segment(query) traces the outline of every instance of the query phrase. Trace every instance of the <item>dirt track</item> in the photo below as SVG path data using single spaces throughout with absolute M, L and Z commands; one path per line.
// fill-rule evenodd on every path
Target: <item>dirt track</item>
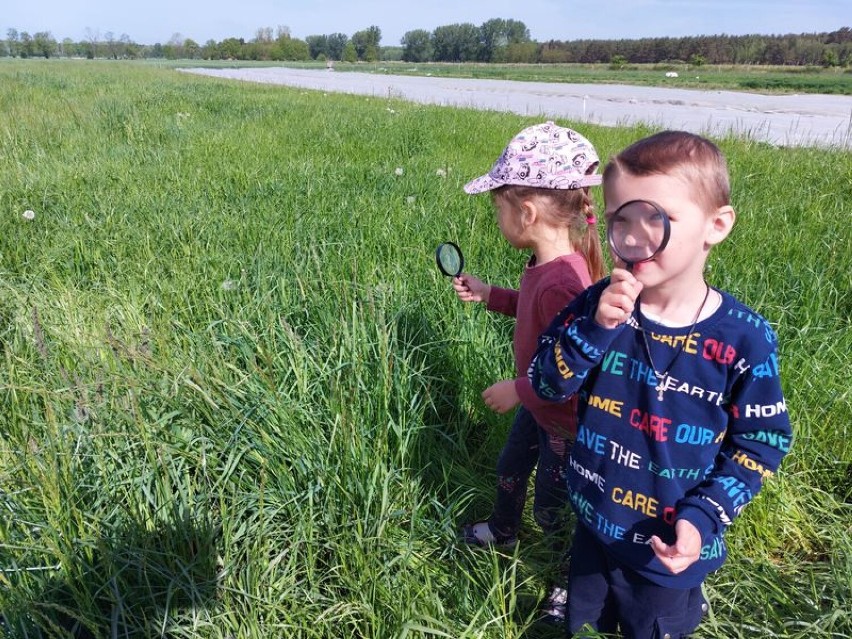
M 549 116 L 612 126 L 643 122 L 662 127 L 682 129 L 712 135 L 723 135 L 729 132 L 782 146 L 833 146 L 852 149 L 852 96 L 812 95 L 769 95 L 724 91 L 704 91 L 619 85 L 539 83 L 510 81 L 458 79 L 293 69 L 278 67 L 233 69 L 180 69 L 186 72 L 253 82 L 285 85 L 325 91 L 406 99 L 414 102 L 514 112 L 519 114 Z

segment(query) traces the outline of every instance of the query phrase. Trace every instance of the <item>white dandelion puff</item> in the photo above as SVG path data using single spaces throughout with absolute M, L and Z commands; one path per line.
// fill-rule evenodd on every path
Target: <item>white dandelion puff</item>
M 22 213 L 22 217 L 26 220 L 30 221 L 34 220 L 35 216 L 35 212 L 32 210 L 26 210 Z
M 238 282 L 234 280 L 228 279 L 222 282 L 221 286 L 222 290 L 229 291 L 235 290 L 238 286 Z
M 410 205 L 415 203 L 416 201 L 416 197 L 412 195 L 406 197 L 406 203 Z
M 400 176 L 402 176 L 404 173 L 404 169 L 401 167 L 397 167 L 395 170 L 395 175 Z
M 438 168 L 436 171 L 436 176 L 441 178 L 445 178 L 447 174 L 447 171 L 443 168 Z
M 81 424 L 85 423 L 89 420 L 90 416 L 90 412 L 88 408 L 82 405 L 76 405 L 71 413 L 71 419 L 76 422 Z

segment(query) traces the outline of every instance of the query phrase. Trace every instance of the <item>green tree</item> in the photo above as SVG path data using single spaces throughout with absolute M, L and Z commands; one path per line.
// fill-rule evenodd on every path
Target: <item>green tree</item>
M 835 45 L 831 45 L 823 51 L 821 63 L 823 67 L 829 68 L 830 67 L 836 67 L 840 65 L 840 59 L 838 53 L 838 49 Z
M 380 50 L 380 60 L 387 61 L 403 61 L 403 46 L 382 46 Z
M 317 59 L 321 56 L 328 57 L 328 35 L 311 35 L 306 37 L 305 41 L 308 46 L 310 58 L 313 59 Z
M 85 55 L 87 59 L 93 59 L 98 57 L 100 52 L 100 36 L 99 31 L 86 27 L 85 48 Z
M 617 54 L 610 58 L 609 68 L 615 70 L 619 70 L 624 68 L 627 63 L 627 59 L 623 55 Z
M 343 58 L 345 48 L 349 40 L 348 36 L 342 33 L 334 33 L 327 36 L 327 57 L 332 60 L 342 60 Z
M 20 37 L 18 31 L 12 27 L 7 30 L 7 45 L 9 52 L 9 56 L 16 57 L 20 55 Z
M 120 51 L 121 46 L 118 40 L 114 36 L 114 32 L 109 31 L 104 34 L 107 57 L 111 59 L 119 59 Z
M 432 59 L 432 47 L 430 33 L 422 28 L 417 30 L 409 31 L 404 34 L 401 40 L 403 47 L 402 59 L 407 62 L 426 62 Z
M 479 60 L 489 62 L 502 61 L 506 59 L 506 50 L 509 45 L 530 42 L 530 32 L 524 23 L 516 20 L 496 19 L 491 19 L 482 24 L 479 29 L 480 33 L 480 43 Z
M 32 58 L 35 54 L 35 45 L 32 37 L 27 31 L 22 31 L 20 34 L 20 56 L 23 58 Z
M 240 59 L 242 54 L 243 40 L 231 37 L 224 40 L 219 44 L 219 51 L 222 59 Z
M 183 52 L 185 57 L 191 59 L 198 59 L 201 55 L 201 48 L 199 44 L 192 39 L 188 38 L 184 40 L 183 47 Z
M 705 58 L 702 54 L 695 53 L 690 56 L 688 61 L 691 66 L 695 67 L 699 67 L 703 66 L 706 62 Z
M 381 39 L 381 32 L 378 26 L 372 26 L 365 30 L 359 31 L 353 34 L 350 40 L 353 44 L 356 52 L 357 58 L 364 61 L 367 57 L 368 50 L 371 46 L 375 51 L 373 52 L 377 59 L 377 54 Z
M 276 47 L 273 53 L 273 59 L 290 61 L 309 60 L 311 56 L 308 44 L 302 40 L 290 37 L 289 33 L 285 34 L 281 34 L 276 41 Z
M 53 37 L 50 32 L 36 32 L 33 37 L 33 46 L 34 54 L 45 58 L 49 58 L 56 55 L 58 47 L 56 40 Z
M 380 48 L 371 44 L 367 46 L 362 59 L 367 62 L 375 62 L 379 60 L 380 54 Z
M 201 56 L 203 59 L 212 60 L 220 59 L 218 47 L 216 41 L 212 39 L 208 39 L 203 46 L 201 52 Z
M 341 59 L 346 62 L 355 63 L 358 59 L 356 49 L 354 44 L 351 40 L 345 44 L 343 51 Z
M 541 61 L 540 45 L 535 41 L 520 43 L 514 43 L 507 45 L 505 53 L 505 61 L 509 63 L 536 63 Z
M 433 57 L 436 61 L 451 62 L 463 62 L 476 60 L 480 50 L 480 32 L 477 27 L 469 23 L 438 26 L 432 34 Z

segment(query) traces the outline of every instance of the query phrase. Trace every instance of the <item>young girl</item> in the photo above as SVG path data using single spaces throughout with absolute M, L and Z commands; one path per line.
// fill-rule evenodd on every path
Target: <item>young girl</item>
M 561 309 L 593 282 L 603 277 L 602 253 L 588 187 L 602 182 L 596 171 L 600 160 L 591 142 L 573 130 L 548 122 L 525 129 L 512 139 L 488 174 L 471 181 L 463 188 L 470 194 L 491 191 L 500 232 L 513 247 L 532 251 L 517 290 L 494 287 L 465 272 L 452 281 L 458 296 L 464 302 L 484 302 L 489 310 L 516 317 L 513 343 L 517 377 L 493 384 L 481 394 L 487 406 L 500 414 L 518 406 L 512 426 L 497 464 L 497 494 L 490 518 L 463 527 L 464 541 L 472 545 L 511 547 L 516 543 L 526 499 L 528 480 L 537 464 L 533 515 L 543 530 L 555 540 L 564 526 L 563 515 L 567 507 L 566 464 L 576 430 L 576 401 L 558 405 L 537 398 L 526 374 L 537 345 L 537 338 Z M 564 589 L 551 593 L 549 616 L 561 617 L 560 603 L 564 604 Z

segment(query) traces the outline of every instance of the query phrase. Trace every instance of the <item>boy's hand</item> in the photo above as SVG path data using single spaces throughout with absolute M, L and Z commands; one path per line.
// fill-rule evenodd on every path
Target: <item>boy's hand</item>
M 678 574 L 682 572 L 699 559 L 701 547 L 701 535 L 697 528 L 691 523 L 683 518 L 675 523 L 675 533 L 676 537 L 674 545 L 667 545 L 656 535 L 651 537 L 651 546 L 658 558 L 668 570 L 674 574 Z
M 458 277 L 454 277 L 452 281 L 455 290 L 460 300 L 467 302 L 488 302 L 490 296 L 491 288 L 489 284 L 483 282 L 475 277 L 465 273 L 461 273 Z
M 498 413 L 502 414 L 514 408 L 520 401 L 515 385 L 515 380 L 511 379 L 498 382 L 489 387 L 482 393 L 482 397 L 488 407 Z
M 642 289 L 642 283 L 637 280 L 629 270 L 616 268 L 612 272 L 609 286 L 602 292 L 594 319 L 596 323 L 605 328 L 615 328 L 625 322 L 633 311 L 637 299 Z

